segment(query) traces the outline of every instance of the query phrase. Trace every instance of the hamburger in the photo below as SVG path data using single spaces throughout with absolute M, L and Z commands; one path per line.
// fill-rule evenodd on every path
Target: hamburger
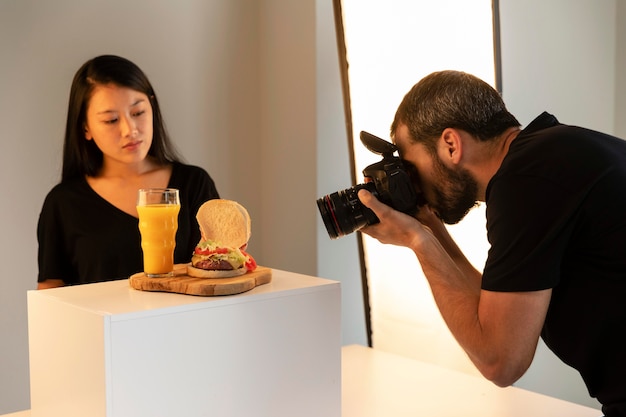
M 206 202 L 199 208 L 196 216 L 201 234 L 201 240 L 196 246 L 192 255 L 191 264 L 187 266 L 187 275 L 200 278 L 224 278 L 240 276 L 257 268 L 256 261 L 245 251 L 251 234 L 251 221 L 247 210 L 240 204 L 232 200 L 214 199 Z

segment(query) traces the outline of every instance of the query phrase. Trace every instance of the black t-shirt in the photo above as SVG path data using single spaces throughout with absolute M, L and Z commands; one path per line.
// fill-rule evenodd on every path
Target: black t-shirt
M 606 416 L 626 416 L 626 346 L 622 341 L 626 332 L 626 141 L 608 135 L 578 127 L 562 125 L 551 114 L 543 113 L 514 139 L 500 168 L 489 183 L 486 194 L 488 238 L 491 246 L 483 275 L 482 288 L 491 291 L 532 291 L 552 288 L 553 292 L 542 335 L 548 347 L 565 362 L 580 372 L 591 394 L 601 402 Z
M 68 285 L 107 281 L 127 278 L 134 273 L 143 270 L 143 257 L 140 244 L 141 240 L 138 228 L 138 219 L 120 210 L 101 197 L 90 187 L 85 178 L 81 178 L 59 184 L 50 191 L 45 200 L 40 215 L 37 232 L 39 244 L 38 260 L 39 264 L 38 282 L 48 279 L 61 279 Z M 195 216 L 200 205 L 209 199 L 220 198 L 214 182 L 206 171 L 200 167 L 174 163 L 168 187 L 179 189 L 181 205 L 174 260 L 176 264 L 189 262 L 195 246 L 200 239 L 200 232 Z

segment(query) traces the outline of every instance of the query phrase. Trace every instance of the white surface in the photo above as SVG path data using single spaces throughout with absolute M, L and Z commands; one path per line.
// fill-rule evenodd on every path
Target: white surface
M 131 318 L 154 315 L 156 310 L 169 313 L 195 310 L 242 303 L 242 297 L 247 301 L 280 297 L 317 291 L 326 290 L 328 285 L 337 285 L 335 281 L 310 276 L 272 269 L 272 279 L 270 283 L 259 286 L 248 292 L 227 296 L 209 297 L 191 296 L 180 294 L 142 291 L 138 291 L 129 287 L 128 280 L 122 280 L 76 286 L 55 288 L 42 291 L 29 291 L 29 297 L 55 300 L 56 302 L 70 304 L 79 309 L 83 309 L 100 315 L 110 315 L 112 321 L 126 320 Z
M 557 416 L 580 417 L 599 417 L 602 413 L 595 409 L 514 387 L 500 388 L 483 378 L 393 354 L 361 346 L 351 345 L 342 348 L 342 417 L 460 416 L 467 417 L 504 416 L 509 417 L 552 417 Z
M 119 417 L 123 416 L 146 417 L 226 415 L 231 416 L 340 416 L 340 288 L 337 282 L 273 269 L 272 282 L 238 295 L 219 297 L 199 297 L 175 294 L 138 291 L 129 287 L 127 280 L 28 292 L 31 378 L 31 415 L 38 417 Z
M 349 417 L 457 416 L 472 417 L 498 416 L 515 417 L 552 417 L 557 416 L 580 417 L 598 417 L 602 414 L 594 409 L 513 387 L 499 388 L 484 379 L 400 356 L 357 345 L 342 347 L 342 417 Z M 5 417 L 31 417 L 32 413 L 28 410 L 4 416 Z M 306 410 L 302 410 L 293 415 L 302 416 Z M 284 396 L 277 401 L 288 400 Z

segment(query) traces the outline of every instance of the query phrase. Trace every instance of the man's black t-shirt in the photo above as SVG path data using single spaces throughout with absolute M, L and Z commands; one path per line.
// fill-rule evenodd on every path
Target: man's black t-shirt
M 521 132 L 513 142 L 500 168 L 489 183 L 486 194 L 488 238 L 491 246 L 483 275 L 482 289 L 493 291 L 532 291 L 553 288 L 552 297 L 542 335 L 548 347 L 565 362 L 580 372 L 591 394 L 603 404 L 603 412 L 608 416 L 626 416 L 626 345 L 622 342 L 626 331 L 626 141 L 588 129 L 560 124 L 554 116 L 544 112 Z

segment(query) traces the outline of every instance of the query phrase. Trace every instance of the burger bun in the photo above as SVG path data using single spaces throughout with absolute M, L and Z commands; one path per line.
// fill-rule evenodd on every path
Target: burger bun
M 200 206 L 197 212 L 196 218 L 200 228 L 201 235 L 203 240 L 212 240 L 217 242 L 224 247 L 241 248 L 245 248 L 251 236 L 251 220 L 248 211 L 240 204 L 232 200 L 220 199 L 213 199 L 207 201 Z

